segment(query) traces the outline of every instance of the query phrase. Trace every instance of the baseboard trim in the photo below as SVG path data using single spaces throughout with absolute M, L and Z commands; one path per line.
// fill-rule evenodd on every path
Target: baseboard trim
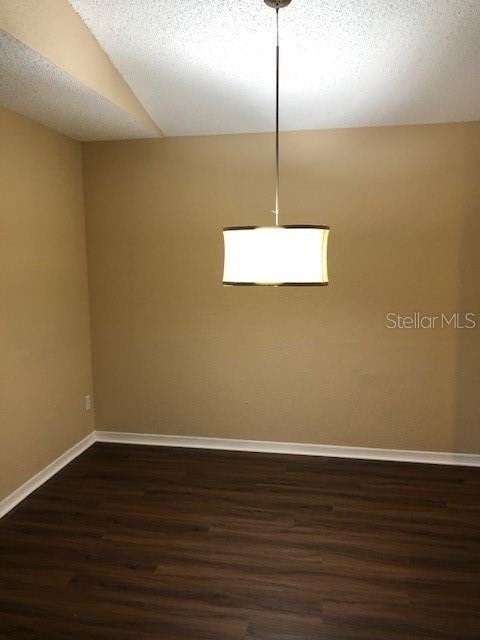
M 112 431 L 93 431 L 0 502 L 0 519 L 35 490 L 93 444 L 99 442 L 124 444 L 207 449 L 314 456 L 415 463 L 480 467 L 480 454 L 474 454 L 405 450 L 358 447 L 267 441 L 204 437 L 116 432 Z
M 125 444 L 212 449 L 266 453 L 272 453 L 362 459 L 431 464 L 469 466 L 480 467 L 480 454 L 474 454 L 422 451 L 372 448 L 298 443 L 219 438 L 133 433 L 127 433 L 108 431 L 96 431 L 96 441 Z
M 92 445 L 96 440 L 95 432 L 92 432 L 65 452 L 9 495 L 0 502 L 0 519 L 4 516 L 34 491 Z

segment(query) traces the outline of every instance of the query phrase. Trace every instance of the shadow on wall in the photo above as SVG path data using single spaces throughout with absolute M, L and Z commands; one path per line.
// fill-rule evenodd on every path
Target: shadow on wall
M 467 184 L 465 192 L 463 228 L 459 270 L 460 284 L 459 288 L 458 309 L 460 313 L 472 312 L 476 314 L 476 329 L 457 330 L 456 396 L 455 394 L 455 418 L 453 438 L 454 452 L 470 451 L 480 453 L 478 446 L 478 434 L 480 427 L 480 305 L 479 301 L 480 287 L 480 213 L 479 209 L 480 195 L 480 150 L 477 149 L 473 160 L 479 169 L 479 179 L 473 184 Z

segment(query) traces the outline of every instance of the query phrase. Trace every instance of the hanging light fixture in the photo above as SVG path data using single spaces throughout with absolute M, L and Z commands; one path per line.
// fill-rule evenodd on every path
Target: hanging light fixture
M 264 0 L 265 4 L 276 10 L 276 124 L 275 150 L 276 170 L 275 199 L 275 226 L 259 226 L 227 227 L 223 229 L 224 243 L 224 262 L 223 285 L 312 286 L 328 285 L 327 258 L 327 248 L 329 227 L 322 225 L 279 225 L 280 204 L 279 199 L 280 186 L 279 175 L 279 9 L 288 6 L 292 0 Z

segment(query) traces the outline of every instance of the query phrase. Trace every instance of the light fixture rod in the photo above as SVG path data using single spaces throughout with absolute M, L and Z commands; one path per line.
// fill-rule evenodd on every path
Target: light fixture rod
M 276 13 L 276 100 L 275 145 L 275 171 L 276 175 L 275 194 L 275 208 L 273 212 L 275 215 L 275 225 L 279 227 L 280 201 L 279 148 L 279 82 L 280 60 L 279 33 L 279 10 L 289 5 L 292 0 L 264 0 L 265 4 L 270 7 L 275 9 Z
M 280 192 L 279 159 L 279 57 L 280 53 L 279 42 L 279 8 L 277 5 L 276 10 L 276 132 L 275 145 L 276 167 L 276 178 L 275 201 L 275 223 L 278 227 L 279 221 Z

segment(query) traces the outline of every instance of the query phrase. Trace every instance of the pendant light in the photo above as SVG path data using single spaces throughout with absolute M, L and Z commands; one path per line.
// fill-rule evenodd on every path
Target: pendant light
M 317 286 L 328 285 L 327 260 L 328 226 L 300 224 L 279 226 L 280 203 L 279 197 L 279 10 L 289 5 L 292 0 L 264 0 L 265 4 L 276 10 L 276 126 L 275 149 L 276 171 L 275 200 L 275 226 L 255 226 L 227 227 L 223 229 L 224 243 L 224 262 L 223 285 Z

